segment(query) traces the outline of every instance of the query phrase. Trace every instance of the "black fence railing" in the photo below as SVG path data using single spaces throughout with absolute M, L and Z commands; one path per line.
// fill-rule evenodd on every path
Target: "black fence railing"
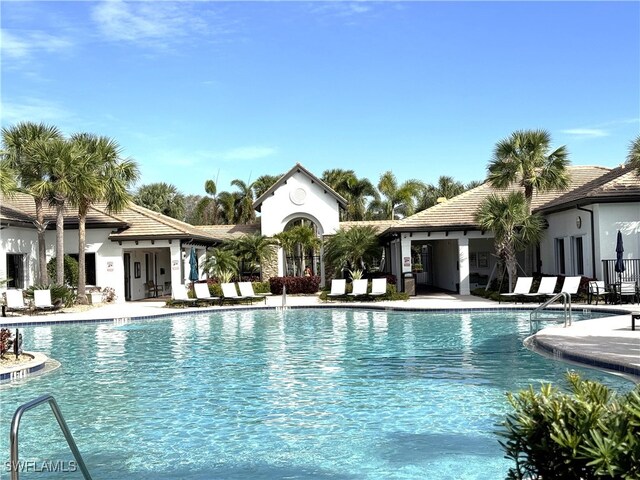
M 286 269 L 285 276 L 304 276 L 304 271 L 306 267 L 310 267 L 311 270 L 310 275 L 320 275 L 320 256 L 314 256 L 309 255 L 305 256 L 287 256 L 286 261 Z
M 609 259 L 605 260 L 602 260 L 603 268 L 603 278 L 606 285 L 616 283 L 621 279 L 623 281 L 640 282 L 640 259 L 623 259 L 623 261 L 625 268 L 621 274 L 615 271 L 616 259 Z

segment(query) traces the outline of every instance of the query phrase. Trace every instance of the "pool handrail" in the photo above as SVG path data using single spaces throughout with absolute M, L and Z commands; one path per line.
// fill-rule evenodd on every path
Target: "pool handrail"
M 564 327 L 571 326 L 572 322 L 572 318 L 571 295 L 566 292 L 561 291 L 550 298 L 542 304 L 534 309 L 530 314 L 530 329 L 533 333 L 533 321 L 539 322 L 537 316 L 538 312 L 542 310 L 557 299 L 562 298 L 563 303 L 564 321 Z
M 10 440 L 10 466 L 11 480 L 19 480 L 18 432 L 22 416 L 25 412 L 34 408 L 44 403 L 49 403 L 52 411 L 57 421 L 71 451 L 82 473 L 85 480 L 92 480 L 91 476 L 69 429 L 66 423 L 54 397 L 50 394 L 45 394 L 20 406 L 15 412 L 11 423 Z

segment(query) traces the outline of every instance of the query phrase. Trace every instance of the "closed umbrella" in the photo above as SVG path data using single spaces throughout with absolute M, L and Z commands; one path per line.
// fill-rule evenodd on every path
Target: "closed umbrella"
M 623 257 L 624 249 L 622 235 L 619 230 L 617 234 L 616 253 L 616 261 L 614 269 L 619 275 L 619 285 L 617 288 L 619 296 L 622 280 L 622 274 L 625 270 L 625 266 L 623 261 Z M 619 297 L 618 301 L 622 300 Z
M 190 253 L 190 257 L 189 261 L 190 267 L 189 280 L 196 282 L 199 278 L 198 271 L 198 262 L 195 249 L 196 248 L 192 247 Z

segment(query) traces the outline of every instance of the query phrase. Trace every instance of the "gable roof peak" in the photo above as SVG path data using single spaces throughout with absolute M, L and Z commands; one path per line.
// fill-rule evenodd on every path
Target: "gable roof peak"
M 316 176 L 299 162 L 297 162 L 288 172 L 283 175 L 267 190 L 257 199 L 253 202 L 253 208 L 259 212 L 261 211 L 262 203 L 296 173 L 301 173 L 311 179 L 312 183 L 316 183 L 326 191 L 324 192 L 333 196 L 341 207 L 346 208 L 347 204 L 346 199 L 339 194 L 332 188 L 322 180 Z

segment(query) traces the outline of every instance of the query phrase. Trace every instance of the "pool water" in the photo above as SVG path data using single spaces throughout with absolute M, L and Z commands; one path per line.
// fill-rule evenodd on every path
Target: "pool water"
M 5 476 L 8 457 L 8 433 L 11 414 L 18 405 L 45 393 L 54 394 L 94 479 L 491 479 L 504 478 L 510 463 L 504 458 L 495 431 L 508 409 L 505 394 L 542 381 L 563 383 L 564 373 L 571 367 L 620 391 L 629 391 L 634 385 L 618 377 L 546 359 L 523 348 L 522 341 L 529 333 L 529 313 L 426 313 L 329 309 L 229 311 L 118 324 L 111 323 L 25 327 L 24 349 L 42 351 L 63 364 L 57 371 L 1 386 L 0 458 Z M 20 432 L 20 460 L 36 462 L 73 459 L 47 406 L 26 413 Z M 25 471 L 20 478 L 60 478 L 61 474 Z M 79 478 L 79 471 L 61 478 Z

